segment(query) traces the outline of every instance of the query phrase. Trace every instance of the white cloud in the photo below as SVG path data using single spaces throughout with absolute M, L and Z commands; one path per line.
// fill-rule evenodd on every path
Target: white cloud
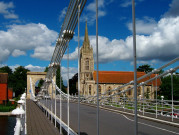
M 52 46 L 45 46 L 47 47 L 43 46 L 42 47 L 40 46 L 38 47 L 36 47 L 34 51 L 34 54 L 31 55 L 31 57 L 40 59 L 41 60 L 51 60 L 52 54 L 53 56 L 54 48 L 56 47 Z
M 173 0 L 171 4 L 169 5 L 170 7 L 169 11 L 165 13 L 165 15 L 163 16 L 168 17 L 175 17 L 179 16 L 179 0 Z
M 159 21 L 151 34 L 147 36 L 143 35 L 138 35 L 136 36 L 137 40 L 137 59 L 141 61 L 156 60 L 165 61 L 170 60 L 179 56 L 179 37 L 179 17 L 175 17 L 177 18 L 164 18 Z M 104 63 L 105 63 L 118 60 L 127 60 L 131 61 L 133 58 L 133 38 L 132 36 L 128 36 L 125 40 L 120 39 L 122 40 L 113 39 L 112 41 L 107 38 L 107 37 L 100 36 L 98 37 L 99 41 L 99 62 Z M 95 36 L 90 36 L 90 42 L 93 47 L 94 56 L 96 56 L 96 41 Z M 77 51 L 75 50 L 71 55 L 73 54 L 76 58 L 77 59 L 77 55 L 74 55 Z
M 17 57 L 22 55 L 26 55 L 26 52 L 16 49 L 12 52 L 12 56 L 15 57 Z
M 14 11 L 10 9 L 13 9 L 14 7 L 14 6 L 13 2 L 6 3 L 2 2 L 0 2 L 0 14 L 1 14 L 5 17 L 3 18 L 10 19 L 18 19 L 18 15 L 14 14 Z
M 32 72 L 44 72 L 44 71 L 46 67 L 34 66 L 30 64 L 26 66 L 25 67 L 25 68 L 30 70 Z
M 62 20 L 62 18 L 63 20 L 65 16 L 67 11 L 67 7 L 63 8 L 63 9 L 60 14 L 59 16 L 59 20 L 61 23 Z
M 87 5 L 85 9 L 86 12 L 81 16 L 81 21 L 85 22 L 84 21 L 88 20 L 89 25 L 90 24 L 94 23 L 94 22 L 96 18 L 96 1 L 94 0 L 94 1 Z M 108 1 L 106 0 L 99 0 L 98 3 L 98 16 L 99 18 L 105 16 L 107 14 L 105 8 L 106 6 L 113 2 L 113 0 Z
M 131 0 L 122 0 L 122 3 L 120 4 L 120 6 L 125 8 L 130 6 L 132 6 L 132 1 Z M 138 2 L 143 2 L 144 0 L 137 0 L 135 2 L 136 5 Z M 121 2 L 121 1 L 120 2 Z
M 0 46 L 0 63 L 6 61 L 7 60 L 9 55 L 10 55 L 10 51 L 7 49 L 5 49 Z
M 65 84 L 66 84 L 68 76 L 68 69 L 65 67 L 61 67 L 62 75 L 63 80 Z M 69 67 L 69 79 L 71 79 L 78 71 L 78 69 L 73 67 Z
M 154 30 L 157 25 L 157 22 L 152 18 L 146 17 L 145 16 L 143 20 L 136 19 L 136 30 L 137 34 L 151 34 Z M 130 31 L 132 31 L 132 22 L 130 23 L 128 23 L 127 26 Z
M 69 60 L 74 60 L 78 58 L 78 48 L 75 48 L 75 51 L 69 54 Z M 67 60 L 67 54 L 64 54 L 63 59 L 66 60 Z
M 15 64 L 17 65 L 8 66 L 13 70 L 11 71 L 15 71 L 16 68 L 20 66 L 21 65 Z
M 124 2 L 123 0 L 123 4 L 122 2 L 120 6 L 123 7 L 127 7 L 131 5 L 132 5 L 132 1 L 130 0 L 125 0 Z
M 137 60 L 137 65 L 139 65 L 150 64 L 148 65 L 153 66 L 157 63 L 160 63 L 160 61 L 156 60 L 142 61 L 144 60 Z M 130 65 L 133 65 L 133 61 L 132 62 L 131 60 Z
M 47 58 L 47 54 L 50 57 L 52 54 L 51 49 L 52 47 L 53 49 L 52 44 L 54 44 L 58 36 L 58 33 L 52 30 L 48 29 L 46 25 L 42 24 L 28 23 L 30 24 L 22 25 L 10 25 L 7 30 L 8 31 L 0 31 L 0 52 L 2 52 L 1 55 L 0 62 L 7 60 L 7 59 L 12 53 L 15 57 L 15 51 L 16 53 L 18 49 L 19 50 L 22 52 L 20 53 L 25 52 L 29 50 L 35 50 L 34 54 L 31 55 L 34 57 L 38 58 L 45 60 L 49 60 L 49 58 Z M 47 50 L 43 59 L 42 56 L 45 53 L 42 51 L 43 54 L 40 54 L 39 48 L 43 50 L 43 48 L 48 49 L 50 50 L 48 52 Z M 38 52 L 38 56 L 37 54 Z

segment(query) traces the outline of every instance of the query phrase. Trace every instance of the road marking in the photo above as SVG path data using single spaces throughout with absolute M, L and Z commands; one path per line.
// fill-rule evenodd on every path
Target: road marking
M 165 129 L 158 127 L 147 124 L 140 122 L 137 123 L 142 124 L 146 126 L 147 126 L 161 130 L 171 133 L 175 134 L 179 134 L 179 133 Z M 123 114 L 122 114 L 108 110 L 104 110 L 104 109 L 102 110 L 114 113 L 121 115 L 127 119 L 128 120 L 133 122 L 134 120 L 129 118 Z
M 137 123 L 141 124 L 154 128 L 165 131 L 175 134 L 179 134 L 179 133 L 165 129 L 154 126 L 144 123 L 140 122 Z M 130 121 L 135 121 L 122 114 L 119 115 L 121 115 L 126 118 L 126 119 Z
M 161 130 L 175 134 L 179 134 L 179 133 L 165 129 L 154 126 L 140 122 L 138 122 L 138 123 L 151 127 Z

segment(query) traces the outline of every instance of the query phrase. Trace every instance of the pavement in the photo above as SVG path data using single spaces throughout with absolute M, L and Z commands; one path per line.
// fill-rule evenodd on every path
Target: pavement
M 27 134 L 30 135 L 59 135 L 59 131 L 55 127 L 45 115 L 44 111 L 43 113 L 42 110 L 31 100 L 27 100 Z
M 134 117 L 109 111 L 107 110 L 100 109 L 99 124 L 99 134 L 102 135 L 133 135 L 134 133 L 135 124 L 134 121 Z M 156 122 L 138 118 L 138 135 L 179 135 L 179 128 L 177 127 L 172 126 Z M 93 135 L 97 134 L 97 114 L 96 116 L 97 109 L 94 107 L 89 106 L 81 104 L 80 107 L 80 129 L 81 135 Z M 70 126 L 74 131 L 78 132 L 78 104 L 76 103 L 70 103 Z M 67 122 L 67 103 L 63 101 L 62 106 L 62 119 L 66 124 Z M 60 104 L 58 100 L 57 103 L 57 116 L 60 117 Z M 48 106 L 50 106 L 50 100 L 48 100 Z M 54 106 L 54 101 L 53 104 Z

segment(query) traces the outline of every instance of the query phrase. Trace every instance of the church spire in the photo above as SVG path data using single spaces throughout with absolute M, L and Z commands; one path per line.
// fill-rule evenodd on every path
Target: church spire
M 83 47 L 88 48 L 90 47 L 90 44 L 88 35 L 87 22 L 86 20 L 85 34 L 84 39 Z

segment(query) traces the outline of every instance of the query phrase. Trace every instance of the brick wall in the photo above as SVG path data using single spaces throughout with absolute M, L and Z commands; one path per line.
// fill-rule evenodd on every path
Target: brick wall
M 13 97 L 13 89 L 12 88 L 8 88 L 8 99 L 12 99 Z
M 5 84 L 1 83 L 0 86 L 0 104 L 2 104 L 5 99 L 7 102 L 8 97 L 7 84 Z

